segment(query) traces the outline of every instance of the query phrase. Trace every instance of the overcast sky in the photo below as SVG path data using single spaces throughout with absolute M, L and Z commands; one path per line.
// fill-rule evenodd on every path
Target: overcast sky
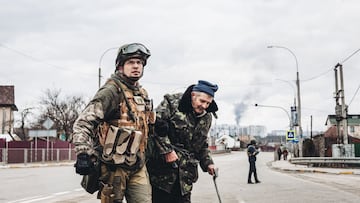
M 15 102 L 20 111 L 36 105 L 46 89 L 61 89 L 62 95 L 81 95 L 90 100 L 98 88 L 98 69 L 101 64 L 102 82 L 113 73 L 116 49 L 111 49 L 133 41 L 145 44 L 151 51 L 152 55 L 149 59 L 141 83 L 147 90 L 157 106 L 164 94 L 184 91 L 187 86 L 196 83 L 199 79 L 211 81 L 220 85 L 215 97 L 219 107 L 217 124 L 238 124 L 242 126 L 249 125 L 265 125 L 268 131 L 288 129 L 289 121 L 286 112 L 279 108 L 254 107 L 254 103 L 285 108 L 289 113 L 296 93 L 296 56 L 300 80 L 303 131 L 310 130 L 310 117 L 313 116 L 313 130 L 325 130 L 325 122 L 328 114 L 334 114 L 335 104 L 334 94 L 335 86 L 334 65 L 341 63 L 355 52 L 357 53 L 343 63 L 344 70 L 345 100 L 349 107 L 349 114 L 360 114 L 360 94 L 356 94 L 359 87 L 360 55 L 356 52 L 360 47 L 360 3 L 356 0 L 217 0 L 184 0 L 180 1 L 148 0 L 109 0 L 105 1 L 83 0 L 20 0 L 12 1 L 0 0 L 0 85 L 15 85 Z M 281 48 L 268 49 L 269 45 L 283 46 L 292 51 L 295 57 L 288 50 Z

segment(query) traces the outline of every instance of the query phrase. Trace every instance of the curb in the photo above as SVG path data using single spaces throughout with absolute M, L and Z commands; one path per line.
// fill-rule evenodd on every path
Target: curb
M 318 173 L 329 174 L 346 175 L 360 175 L 360 171 L 345 170 L 343 171 L 330 171 L 318 169 L 310 169 L 312 168 L 306 169 L 298 169 L 281 167 L 273 166 L 273 162 L 275 161 L 271 161 L 267 163 L 268 167 L 269 167 L 275 170 L 289 172 L 307 173 Z M 332 167 L 331 169 L 333 169 Z
M 8 164 L 0 166 L 0 169 L 20 168 L 32 168 L 47 167 L 51 167 L 66 166 L 70 166 L 74 165 L 75 162 L 74 161 L 72 162 L 65 162 L 47 163 L 37 163 L 19 164 Z
M 339 172 L 339 174 L 349 175 L 353 175 L 356 174 L 352 171 L 342 171 L 344 172 Z

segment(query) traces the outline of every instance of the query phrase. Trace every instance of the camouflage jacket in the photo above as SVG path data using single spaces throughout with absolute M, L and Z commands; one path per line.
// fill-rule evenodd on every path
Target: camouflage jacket
M 101 149 L 97 150 L 100 146 L 98 134 L 99 132 L 99 125 L 104 122 L 116 125 L 118 119 L 120 119 L 120 106 L 124 103 L 124 94 L 121 93 L 121 89 L 118 88 L 120 83 L 127 88 L 132 91 L 133 95 L 141 95 L 146 97 L 143 99 L 150 101 L 147 97 L 148 94 L 144 95 L 140 92 L 145 90 L 140 87 L 141 86 L 136 86 L 127 84 L 120 76 L 114 74 L 109 78 L 113 82 L 108 82 L 103 85 L 97 92 L 93 98 L 86 107 L 76 120 L 73 126 L 72 142 L 75 144 L 75 150 L 76 154 L 85 153 L 90 155 L 94 155 L 100 158 Z M 141 154 L 138 157 L 140 163 L 145 164 L 145 155 Z
M 211 113 L 215 113 L 217 110 L 217 104 L 213 101 L 207 110 L 207 113 L 200 117 L 196 116 L 191 105 L 191 91 L 193 86 L 190 86 L 184 94 L 180 93 L 171 95 L 168 94 L 164 96 L 164 99 L 156 109 L 157 119 L 161 119 L 167 121 L 169 128 L 166 136 L 159 136 L 155 135 L 156 139 L 155 140 L 158 154 L 157 158 L 151 158 L 148 162 L 148 169 L 150 174 L 150 178 L 152 186 L 161 189 L 170 193 L 178 177 L 179 179 L 180 187 L 182 195 L 186 194 L 191 192 L 193 183 L 197 181 L 198 175 L 198 171 L 197 167 L 199 162 L 203 171 L 206 172 L 208 165 L 213 164 L 208 147 L 208 133 L 211 126 L 212 118 Z M 172 150 L 176 151 L 179 158 L 178 167 L 175 167 L 170 164 L 165 162 L 164 158 L 164 154 L 171 152 Z

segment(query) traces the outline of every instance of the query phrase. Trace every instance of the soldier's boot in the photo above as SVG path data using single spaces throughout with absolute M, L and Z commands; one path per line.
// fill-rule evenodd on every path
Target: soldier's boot
M 248 179 L 248 184 L 253 184 L 253 182 L 251 180 L 251 172 L 249 172 Z
M 254 173 L 255 181 L 255 183 L 261 183 L 261 181 L 259 181 L 257 175 L 256 170 Z

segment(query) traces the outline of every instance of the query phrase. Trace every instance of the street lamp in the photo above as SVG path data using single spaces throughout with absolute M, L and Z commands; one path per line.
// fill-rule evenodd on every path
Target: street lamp
M 288 112 L 285 108 L 279 106 L 265 105 L 255 104 L 255 107 L 262 107 L 277 108 L 282 110 L 287 114 L 289 121 L 289 126 L 292 131 L 293 128 L 291 118 Z
M 294 94 L 294 106 L 296 106 L 296 92 L 295 88 L 292 83 L 291 84 L 288 80 L 278 79 L 274 79 L 280 81 L 285 82 L 291 86 L 293 90 Z
M 277 108 L 282 110 L 287 114 L 289 121 L 289 127 L 292 128 L 292 124 L 290 115 L 286 109 L 282 107 L 278 106 L 266 105 L 261 105 L 256 103 L 255 106 L 256 107 L 262 107 Z
M 99 64 L 98 77 L 99 77 L 98 80 L 98 85 L 100 89 L 101 83 L 101 76 L 102 78 L 101 73 L 101 62 L 105 54 L 111 50 L 120 48 L 118 47 L 111 47 L 113 48 L 108 48 L 108 49 L 104 51 L 99 60 Z
M 279 48 L 284 49 L 291 53 L 293 56 L 295 60 L 296 64 L 296 79 L 297 93 L 298 111 L 298 122 L 299 130 L 300 140 L 299 149 L 300 157 L 302 157 L 302 135 L 301 118 L 301 107 L 300 90 L 300 83 L 299 76 L 298 65 L 298 61 L 296 56 L 289 48 L 282 46 L 276 46 L 272 45 L 267 47 L 268 48 Z
M 287 83 L 288 84 L 292 87 L 294 96 L 293 101 L 294 102 L 290 109 L 291 109 L 291 116 L 292 122 L 292 126 L 297 125 L 298 121 L 297 119 L 298 119 L 296 108 L 296 90 L 294 86 L 290 81 L 286 80 L 278 79 L 274 79 L 277 80 L 282 81 Z

